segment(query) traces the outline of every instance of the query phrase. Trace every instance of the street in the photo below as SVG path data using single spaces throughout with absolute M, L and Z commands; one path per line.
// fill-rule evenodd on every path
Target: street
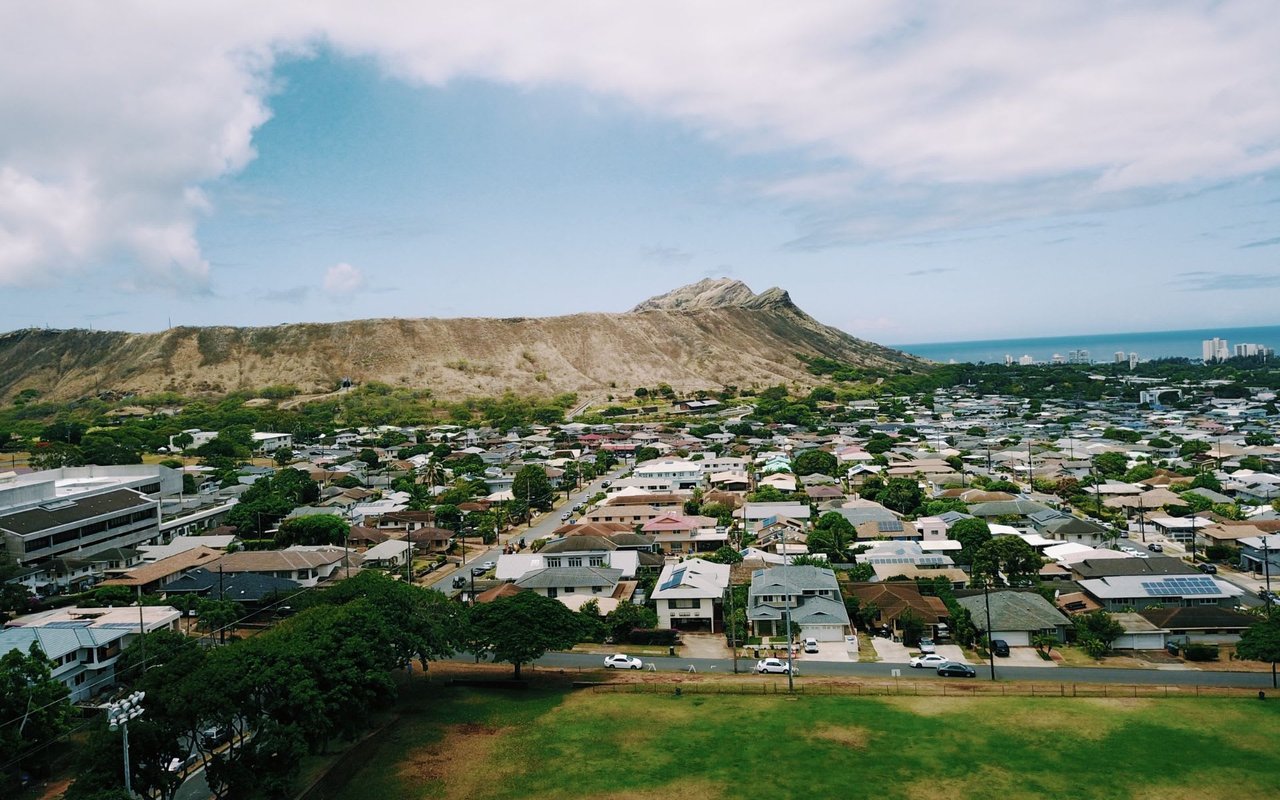
M 452 584 L 454 578 L 459 575 L 469 578 L 472 565 L 478 565 L 488 561 L 496 561 L 501 554 L 503 545 L 523 539 L 527 545 L 536 539 L 549 536 L 557 528 L 565 524 L 560 518 L 563 511 L 583 502 L 603 490 L 602 482 L 615 479 L 631 468 L 626 463 L 607 474 L 599 477 L 570 495 L 568 500 L 554 507 L 531 527 L 517 526 L 500 535 L 497 544 L 480 554 L 468 554 L 465 566 L 459 565 L 454 569 L 442 569 L 435 581 L 426 586 L 451 596 L 455 590 Z

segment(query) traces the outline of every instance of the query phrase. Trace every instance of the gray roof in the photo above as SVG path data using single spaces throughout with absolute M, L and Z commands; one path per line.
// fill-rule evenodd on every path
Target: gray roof
M 1041 503 L 1025 499 L 1018 498 L 1013 500 L 995 501 L 974 504 L 969 507 L 969 513 L 974 516 L 981 517 L 1008 516 L 1027 516 L 1050 509 Z
M 549 567 L 530 571 L 515 582 L 517 586 L 523 589 L 582 587 L 601 586 L 615 586 L 622 576 L 622 570 L 610 568 L 582 567 Z
M 839 589 L 833 570 L 806 565 L 788 565 L 756 570 L 752 575 L 750 594 L 797 593 L 807 589 Z
M 864 506 L 865 507 L 837 508 L 831 510 L 839 514 L 856 527 L 860 524 L 869 521 L 889 521 L 899 519 L 890 511 L 882 507 Z
M 991 613 L 991 630 L 996 631 L 1040 631 L 1070 624 L 1067 618 L 1040 595 L 1032 592 L 1001 591 L 989 593 Z M 986 623 L 986 599 L 982 594 L 958 599 L 957 602 L 971 612 L 975 624 L 981 629 Z
M 135 491 L 126 488 L 80 497 L 73 496 L 53 499 L 36 507 L 0 516 L 0 529 L 23 535 L 77 523 L 107 514 L 129 510 L 154 511 L 158 504 Z
M 1072 570 L 1082 578 L 1087 579 L 1126 575 L 1195 575 L 1200 574 L 1198 570 L 1178 558 L 1166 556 L 1154 557 L 1147 558 L 1123 558 L 1085 559 L 1072 565 Z
M 796 625 L 831 624 L 850 625 L 850 620 L 847 611 L 843 603 L 823 597 L 803 597 L 791 610 L 792 622 Z M 752 621 L 775 620 L 784 620 L 787 610 L 786 606 L 759 605 L 749 609 L 749 616 Z

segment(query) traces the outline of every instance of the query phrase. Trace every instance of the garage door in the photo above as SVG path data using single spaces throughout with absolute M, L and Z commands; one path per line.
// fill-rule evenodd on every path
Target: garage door
M 1011 631 L 1001 632 L 997 631 L 992 638 L 995 639 L 1003 639 L 1010 646 L 1030 646 L 1030 633 L 1026 631 Z
M 814 638 L 820 641 L 843 641 L 844 637 L 844 629 L 842 626 L 828 625 L 811 625 L 809 626 L 802 626 L 801 633 L 803 638 Z

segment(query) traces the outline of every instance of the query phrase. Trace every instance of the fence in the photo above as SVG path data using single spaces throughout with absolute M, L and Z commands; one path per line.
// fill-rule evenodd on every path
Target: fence
M 896 681 L 851 684 L 797 683 L 794 689 L 796 696 L 895 696 L 1097 698 L 1262 698 L 1266 695 L 1257 688 L 1189 685 L 1101 684 L 1067 683 L 1005 683 L 902 680 Z M 775 681 L 731 682 L 723 681 L 655 682 L 648 681 L 633 683 L 574 683 L 576 687 L 587 688 L 596 693 L 778 695 L 788 695 L 787 683 Z

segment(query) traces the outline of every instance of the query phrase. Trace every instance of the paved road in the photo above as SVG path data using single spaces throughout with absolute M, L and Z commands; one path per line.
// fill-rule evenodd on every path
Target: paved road
M 1004 666 L 997 659 L 996 679 L 1051 683 L 1075 683 L 1251 687 L 1270 688 L 1271 673 L 1220 672 L 1177 669 L 1129 669 L 1060 667 L 1052 669 Z M 905 664 L 801 661 L 797 665 L 797 677 L 814 676 L 853 676 L 875 679 L 891 679 L 893 669 L 900 669 L 902 679 L 946 680 L 930 670 L 914 670 Z M 691 664 L 700 673 L 732 673 L 732 659 L 689 659 L 660 657 L 645 659 L 647 665 L 651 663 L 661 672 L 687 672 Z M 539 660 L 536 665 L 543 668 L 590 669 L 602 668 L 602 657 L 594 654 L 552 653 Z M 739 672 L 749 672 L 754 665 L 754 659 L 739 659 Z M 989 678 L 989 666 L 975 664 L 979 679 Z M 471 662 L 470 656 L 459 656 L 457 660 Z
M 561 514 L 566 510 L 602 491 L 602 481 L 615 479 L 630 469 L 630 465 L 624 465 L 605 475 L 598 478 L 570 495 L 569 499 L 556 506 L 539 521 L 530 528 L 517 526 L 499 536 L 499 543 L 483 553 L 476 555 L 468 555 L 467 566 L 442 572 L 441 576 L 428 586 L 448 594 L 454 593 L 452 582 L 456 575 L 468 576 L 471 568 L 486 561 L 496 561 L 501 553 L 503 544 L 524 539 L 527 544 L 538 538 L 549 536 L 557 528 L 564 524 L 561 519 Z

